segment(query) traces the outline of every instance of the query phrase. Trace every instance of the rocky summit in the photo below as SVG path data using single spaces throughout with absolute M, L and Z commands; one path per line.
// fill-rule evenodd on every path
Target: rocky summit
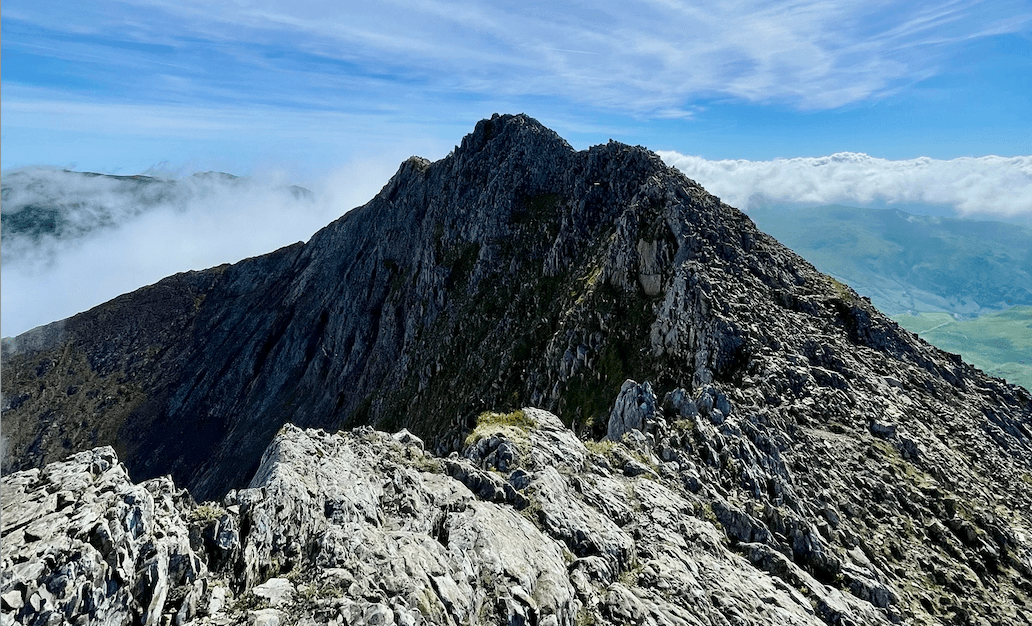
M 302 243 L 229 266 L 177 275 L 73 317 L 3 341 L 2 624 L 12 624 L 758 624 L 1032 624 L 1032 399 L 1025 390 L 993 378 L 907 333 L 844 285 L 821 273 L 645 149 L 612 142 L 580 152 L 532 119 L 521 115 L 485 119 L 442 161 L 407 160 L 380 194 Z

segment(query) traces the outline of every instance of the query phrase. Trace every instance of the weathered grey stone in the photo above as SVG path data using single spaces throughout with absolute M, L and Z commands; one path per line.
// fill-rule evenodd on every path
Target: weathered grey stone
M 634 459 L 630 459 L 623 465 L 623 472 L 626 476 L 631 477 L 646 475 L 656 478 L 658 478 L 656 471 L 643 463 Z
M 275 608 L 289 603 L 294 599 L 295 590 L 294 585 L 284 578 L 270 578 L 269 580 L 252 588 L 251 593 L 260 598 L 264 598 L 268 602 L 271 607 Z
M 133 485 L 110 448 L 99 448 L 46 467 L 43 472 L 20 473 L 3 479 L 3 571 L 0 597 L 20 623 L 46 622 L 48 611 L 59 611 L 70 624 L 83 620 L 93 623 L 112 624 L 134 621 L 151 626 L 161 623 L 163 616 L 178 613 L 188 620 L 196 613 L 196 582 L 208 576 L 203 561 L 191 548 L 188 528 L 191 514 L 190 499 L 166 478 Z
M 632 380 L 628 380 L 623 383 L 618 397 L 609 418 L 607 430 L 607 438 L 612 441 L 621 441 L 624 435 L 632 430 L 644 431 L 646 420 L 650 420 L 655 416 L 657 407 L 656 397 L 652 390 L 651 385 L 647 382 L 640 385 Z
M 592 462 L 583 444 L 551 414 L 528 409 L 539 429 L 530 429 L 524 443 L 535 470 L 513 472 L 511 480 L 527 495 L 521 504 L 466 485 L 496 482 L 469 461 L 450 459 L 439 465 L 411 457 L 393 436 L 367 429 L 336 435 L 286 426 L 264 456 L 252 485 L 231 497 L 240 514 L 195 507 L 166 480 L 132 486 L 109 451 L 101 451 L 122 486 L 111 492 L 109 480 L 81 480 L 81 472 L 93 459 L 81 455 L 70 465 L 49 468 L 42 483 L 28 472 L 4 480 L 4 496 L 18 494 L 30 516 L 5 498 L 15 518 L 45 535 L 44 519 L 59 513 L 39 504 L 58 479 L 85 491 L 103 488 L 119 533 L 94 532 L 98 561 L 122 541 L 152 542 L 159 550 L 135 571 L 134 595 L 122 598 L 121 610 L 105 611 L 64 600 L 67 589 L 81 589 L 70 569 L 45 585 L 46 567 L 7 569 L 0 600 L 13 611 L 19 597 L 28 597 L 22 610 L 41 615 L 54 607 L 97 624 L 121 624 L 135 612 L 142 622 L 210 623 L 303 624 L 429 624 L 474 621 L 571 625 L 578 619 L 689 624 L 732 614 L 743 623 L 786 624 L 850 621 L 872 625 L 898 619 L 903 596 L 882 578 L 887 575 L 858 549 L 835 556 L 816 530 L 794 511 L 752 504 L 735 505 L 712 493 L 701 502 L 674 469 L 667 479 L 651 472 L 649 480 L 614 472 Z M 200 553 L 190 552 L 187 525 L 241 527 L 241 548 L 230 553 L 233 563 L 217 572 L 205 569 Z M 929 525 L 928 535 L 961 551 L 953 532 L 973 543 L 980 535 L 961 520 Z M 749 446 L 733 447 L 730 442 L 751 432 L 727 421 L 721 449 L 756 455 Z M 833 578 L 841 571 L 842 589 L 820 583 L 815 575 Z M 832 506 L 817 514 L 844 524 Z M 231 586 L 242 590 L 242 604 L 228 599 Z M 35 550 L 42 539 L 27 539 L 19 550 Z M 756 595 L 767 598 L 765 608 L 751 604 Z M 704 518 L 712 509 L 720 530 Z M 736 541 L 730 546 L 720 537 L 723 531 Z M 745 555 L 755 570 L 728 548 Z M 68 511 L 76 519 L 95 519 Z
M 271 608 L 248 611 L 247 625 L 252 626 L 281 626 L 285 621 L 285 615 L 281 610 Z
M 676 417 L 686 419 L 694 419 L 698 414 L 698 409 L 695 402 L 683 388 L 678 387 L 664 395 L 663 405 L 665 410 L 671 413 Z
M 0 595 L 0 599 L 3 603 L 3 608 L 8 611 L 15 612 L 24 606 L 24 600 L 22 592 L 18 589 L 12 589 Z
M 424 447 L 424 441 L 418 437 L 409 432 L 408 429 L 403 429 L 393 434 L 393 438 L 400 443 L 406 445 L 414 445 L 422 450 Z
M 885 439 L 890 439 L 896 436 L 897 432 L 897 426 L 891 423 L 882 421 L 876 419 L 871 421 L 870 428 L 871 433 L 876 436 Z

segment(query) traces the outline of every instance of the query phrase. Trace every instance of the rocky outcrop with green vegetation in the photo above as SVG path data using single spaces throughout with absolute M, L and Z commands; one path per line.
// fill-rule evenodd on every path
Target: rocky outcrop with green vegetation
M 0 578 L 3 624 L 681 624 L 935 624 L 943 622 L 1027 624 L 1032 553 L 1023 516 L 977 509 L 908 461 L 893 445 L 909 441 L 889 424 L 876 425 L 877 439 L 814 431 L 804 438 L 814 450 L 805 461 L 825 468 L 833 487 L 813 494 L 791 469 L 800 459 L 773 426 L 744 414 L 713 386 L 691 399 L 680 390 L 668 396 L 665 410 L 646 400 L 635 417 L 629 399 L 650 398 L 651 388 L 629 380 L 609 421 L 639 420 L 619 441 L 582 441 L 552 413 L 536 409 L 482 414 L 462 453 L 437 458 L 407 429 L 393 435 L 364 427 L 336 434 L 286 425 L 272 442 L 249 486 L 199 506 L 166 476 L 134 485 L 110 448 L 99 448 L 47 466 L 3 478 L 3 573 Z M 777 497 L 758 496 L 750 480 L 779 486 Z
M 580 152 L 525 115 L 483 120 L 451 155 L 435 163 L 410 158 L 378 196 L 300 244 L 230 266 L 175 276 L 79 315 L 3 342 L 3 619 L 29 623 L 497 623 L 516 624 L 947 623 L 1032 624 L 1032 399 L 1025 390 L 992 378 L 903 330 L 845 285 L 828 278 L 646 150 L 612 142 Z

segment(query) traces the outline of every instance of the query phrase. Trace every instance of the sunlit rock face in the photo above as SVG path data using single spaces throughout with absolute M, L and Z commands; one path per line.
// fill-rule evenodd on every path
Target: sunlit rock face
M 698 422 L 649 420 L 646 433 L 630 428 L 619 441 L 583 441 L 550 412 L 528 408 L 504 414 L 483 413 L 462 454 L 438 458 L 405 429 L 393 435 L 366 427 L 336 434 L 287 425 L 275 436 L 249 486 L 199 506 L 167 477 L 133 484 L 110 448 L 99 448 L 44 467 L 15 473 L 3 478 L 3 577 L 0 592 L 5 624 L 227 624 L 231 623 L 528 624 L 725 624 L 844 624 L 935 623 L 943 611 L 1021 624 L 1032 555 L 1020 517 L 971 510 L 881 440 L 813 430 L 811 464 L 842 464 L 826 472 L 832 487 L 811 495 L 778 451 L 787 438 L 728 404 L 723 414 L 708 402 L 712 387 L 698 396 Z M 963 597 L 919 574 L 920 563 L 935 563 L 947 584 L 970 584 Z M 779 498 L 751 493 L 744 482 L 758 479 L 783 484 Z M 986 592 L 985 581 L 1009 594 L 1004 602 Z M 722 461 L 699 453 L 716 445 Z M 887 534 L 881 520 L 898 528 Z
M 656 623 L 1027 623 L 1032 600 L 1032 398 L 925 344 L 753 226 L 751 221 L 642 149 L 613 142 L 579 152 L 526 115 L 484 119 L 451 155 L 435 163 L 409 158 L 381 193 L 302 243 L 229 266 L 174 276 L 84 313 L 3 342 L 3 620 L 24 623 Z

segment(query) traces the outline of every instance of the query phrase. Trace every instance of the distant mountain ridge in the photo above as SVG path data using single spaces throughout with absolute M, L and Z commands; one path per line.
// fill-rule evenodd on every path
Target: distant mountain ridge
M 186 203 L 198 197 L 215 193 L 226 186 L 246 187 L 256 184 L 253 180 L 220 172 L 200 172 L 178 179 L 144 175 L 125 176 L 36 167 L 5 172 L 0 187 L 0 236 L 4 263 L 15 262 L 30 251 L 38 252 L 41 243 L 68 242 L 102 230 L 116 228 L 142 215 L 159 208 L 182 209 Z M 298 186 L 289 186 L 288 190 L 295 198 L 312 197 L 311 191 Z
M 5 261 L 12 260 L 9 250 L 15 240 L 24 239 L 36 242 L 45 237 L 63 239 L 79 237 L 97 229 L 110 228 L 147 210 L 155 205 L 175 201 L 176 186 L 173 181 L 143 175 L 122 176 L 42 168 L 21 170 L 5 173 L 0 191 L 2 206 L 0 231 L 4 245 Z M 134 197 L 136 201 L 129 206 L 120 198 L 118 204 L 113 206 L 111 195 Z
M 830 273 L 868 297 L 881 310 L 938 347 L 958 353 L 987 372 L 1032 389 L 1032 349 L 1027 338 L 1032 336 L 1019 320 L 1027 317 L 1032 298 L 1032 229 L 1012 223 L 909 214 L 896 209 L 870 209 L 832 205 L 800 209 L 765 207 L 748 212 L 761 228 L 811 262 L 822 271 Z M 941 313 L 957 317 L 945 321 Z
M 947 351 L 961 354 L 965 359 L 991 375 L 999 377 L 1032 390 L 1032 306 L 1016 306 L 999 312 L 986 313 L 974 319 L 963 318 L 957 319 L 954 315 L 945 313 L 924 313 L 917 315 L 898 315 L 893 318 L 903 327 L 918 334 L 928 342 Z

